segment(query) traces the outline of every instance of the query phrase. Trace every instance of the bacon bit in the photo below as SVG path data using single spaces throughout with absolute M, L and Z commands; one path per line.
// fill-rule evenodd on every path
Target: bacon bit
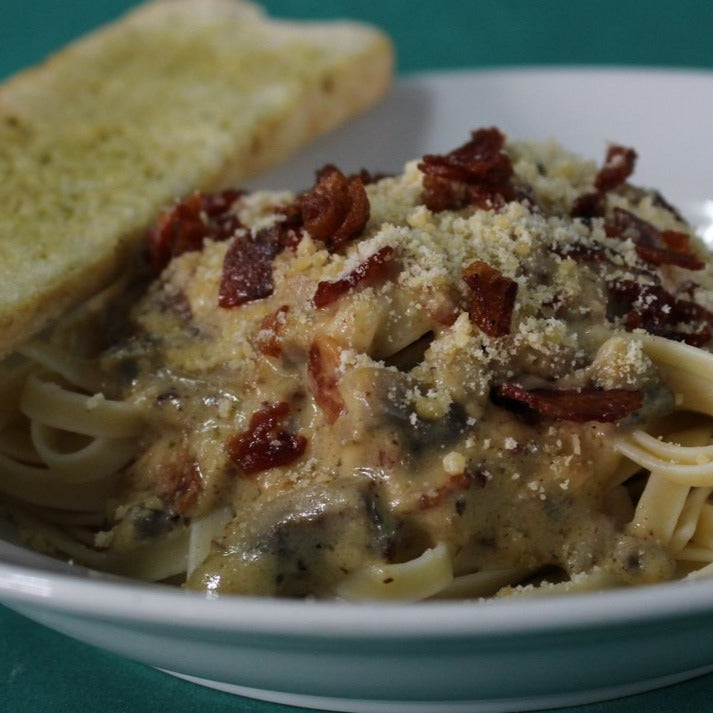
M 509 278 L 504 277 L 499 271 L 481 260 L 472 263 L 463 270 L 462 277 L 472 292 L 472 298 L 469 311 L 471 321 L 487 334 L 494 337 L 502 337 L 509 333 L 511 320 L 517 292 L 517 283 Z
M 275 212 L 284 216 L 282 220 L 253 234 L 236 236 L 225 255 L 219 290 L 219 307 L 232 308 L 253 300 L 269 296 L 273 292 L 272 263 L 274 257 L 287 247 L 295 248 L 302 238 L 302 219 L 298 203 L 294 203 L 277 208 Z
M 582 195 L 576 198 L 570 211 L 570 216 L 586 219 L 601 217 L 605 214 L 605 194 L 620 185 L 633 173 L 637 156 L 635 150 L 617 145 L 613 145 L 608 148 L 604 164 L 597 174 L 594 181 L 596 190 Z
M 216 241 L 228 239 L 241 227 L 240 219 L 230 210 L 234 203 L 245 192 L 232 189 L 228 189 L 221 192 L 207 195 L 197 192 L 160 214 L 156 225 L 147 235 L 147 251 L 150 264 L 155 271 L 159 272 L 175 257 L 183 253 L 200 249 L 206 237 Z
M 334 302 L 344 294 L 357 286 L 385 280 L 394 275 L 397 269 L 393 248 L 388 245 L 379 249 L 353 270 L 346 277 L 333 281 L 322 281 L 318 283 L 313 299 L 314 306 L 320 309 Z
M 621 316 L 626 329 L 630 331 L 639 328 L 655 335 L 683 342 L 693 346 L 702 347 L 712 338 L 710 327 L 713 323 L 713 314 L 695 302 L 679 299 L 658 285 L 642 285 L 634 280 L 619 280 L 609 284 L 610 308 L 614 316 Z M 688 326 L 689 330 L 681 329 L 681 325 Z
M 670 264 L 691 270 L 700 270 L 704 268 L 705 264 L 696 255 L 644 245 L 636 245 L 635 249 L 638 255 L 645 261 L 651 264 L 660 265 Z
M 604 193 L 614 189 L 623 183 L 633 173 L 637 157 L 637 153 L 634 149 L 625 147 L 618 145 L 613 145 L 608 148 L 604 165 L 599 171 L 595 179 L 595 187 L 600 193 Z
M 641 408 L 643 401 L 642 391 L 621 389 L 600 390 L 588 389 L 581 390 L 527 389 L 513 382 L 506 382 L 495 387 L 491 393 L 491 399 L 498 405 L 515 412 L 523 410 L 533 412 L 539 415 L 558 420 L 581 422 L 595 421 L 602 422 L 615 422 Z
M 659 233 L 660 237 L 669 249 L 681 253 L 692 253 L 691 242 L 691 236 L 687 233 L 679 231 L 669 230 L 664 230 Z
M 370 213 L 370 207 L 362 178 L 358 176 L 348 178 L 334 166 L 330 164 L 322 168 L 317 175 L 317 181 L 311 190 L 300 198 L 299 202 L 304 226 L 314 238 L 323 241 L 330 252 L 335 252 L 362 232 L 368 221 Z
M 274 225 L 271 230 L 278 232 L 277 240 L 283 248 L 288 248 L 295 250 L 302 238 L 303 234 L 303 220 L 300 205 L 297 200 L 287 205 L 278 207 L 275 212 L 283 216 L 283 219 Z
M 156 494 L 179 514 L 183 515 L 195 504 L 200 493 L 203 489 L 203 482 L 199 465 L 186 446 L 182 445 L 169 451 L 167 458 L 161 463 L 156 483 Z
M 573 203 L 570 213 L 571 216 L 581 218 L 587 220 L 598 217 L 602 217 L 605 211 L 604 202 L 604 194 L 596 192 L 592 192 L 578 196 Z
M 631 239 L 635 246 L 635 250 L 641 259 L 652 264 L 659 265 L 669 264 L 692 270 L 699 270 L 705 268 L 705 263 L 691 251 L 690 239 L 688 235 L 677 231 L 661 231 L 653 225 L 630 212 L 620 208 L 615 208 L 611 219 L 605 227 L 608 236 L 623 239 Z
M 254 236 L 242 236 L 235 239 L 226 252 L 223 263 L 218 302 L 221 308 L 230 308 L 239 306 L 249 301 L 266 297 L 272 294 L 274 286 L 272 276 L 272 260 L 281 248 L 270 231 L 260 231 Z
M 306 448 L 307 440 L 304 436 L 292 434 L 281 428 L 290 411 L 290 405 L 285 402 L 267 403 L 263 408 L 252 415 L 248 429 L 230 438 L 226 444 L 226 449 L 231 460 L 241 467 L 245 475 L 252 475 L 276 467 L 287 465 L 301 457 Z
M 339 343 L 334 338 L 324 335 L 318 335 L 313 341 L 309 349 L 308 364 L 308 373 L 311 387 L 317 404 L 323 412 L 328 423 L 333 424 L 344 410 L 345 405 L 338 386 L 341 349 Z
M 470 205 L 483 209 L 494 209 L 515 198 L 516 193 L 512 184 L 513 168 L 509 156 L 503 151 L 505 136 L 495 127 L 472 131 L 470 141 L 445 155 L 425 155 L 417 167 L 423 172 L 424 202 L 427 208 L 435 212 L 451 209 L 455 210 Z
M 281 356 L 282 352 L 281 342 L 280 338 L 284 331 L 285 327 L 285 316 L 290 310 L 289 305 L 283 305 L 272 313 L 263 318 L 256 339 L 256 347 L 263 355 L 277 358 Z

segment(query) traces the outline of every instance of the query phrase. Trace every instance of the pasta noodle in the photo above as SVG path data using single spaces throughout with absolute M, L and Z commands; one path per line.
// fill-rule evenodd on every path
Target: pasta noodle
M 193 196 L 166 211 L 148 236 L 147 250 L 156 273 L 146 284 L 117 283 L 8 358 L 0 385 L 0 499 L 21 536 L 37 549 L 119 575 L 172 583 L 208 592 L 377 600 L 555 595 L 713 575 L 713 311 L 713 266 L 688 225 L 658 193 L 629 183 L 636 154 L 613 145 L 601 169 L 553 145 L 507 142 L 497 129 L 481 129 L 456 151 L 409 163 L 400 177 L 346 176 L 330 165 L 319 172 L 314 186 L 302 195 L 234 192 Z
M 359 571 L 344 580 L 338 585 L 337 594 L 346 599 L 369 600 L 384 600 L 395 599 L 403 601 L 423 599 L 437 594 L 445 590 L 454 581 L 451 560 L 447 547 L 439 542 L 435 547 L 425 550 L 419 557 L 403 563 L 374 565 Z
M 187 555 L 186 575 L 190 576 L 193 572 L 206 558 L 210 551 L 212 541 L 219 536 L 223 528 L 230 520 L 232 516 L 232 510 L 226 507 L 216 509 L 201 517 L 193 519 L 190 526 L 190 532 Z

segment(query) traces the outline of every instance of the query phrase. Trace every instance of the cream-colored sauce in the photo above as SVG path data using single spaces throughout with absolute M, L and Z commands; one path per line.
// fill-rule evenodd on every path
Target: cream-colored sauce
M 611 489 L 620 458 L 610 446 L 613 433 L 671 410 L 672 400 L 634 336 L 607 319 L 607 280 L 640 264 L 631 243 L 606 237 L 600 220 L 587 224 L 566 215 L 572 199 L 591 190 L 596 168 L 553 147 L 510 145 L 517 175 L 531 187 L 540 208 L 514 202 L 495 212 L 469 209 L 431 213 L 421 203 L 421 174 L 412 162 L 403 175 L 368 186 L 372 217 L 363 235 L 342 253 L 331 254 L 306 233 L 296 249 L 287 248 L 273 260 L 274 294 L 232 309 L 219 308 L 217 296 L 227 242 L 212 243 L 174 259 L 131 313 L 134 335 L 103 359 L 109 391 L 135 402 L 148 422 L 139 460 L 124 474 L 122 490 L 111 513 L 114 548 L 140 538 L 159 537 L 168 526 L 141 533 L 136 512 L 163 511 L 167 521 L 190 520 L 228 503 L 234 515 L 188 582 L 188 587 L 221 592 L 330 596 L 343 577 L 375 562 L 405 562 L 438 543 L 446 543 L 457 575 L 489 568 L 518 567 L 534 574 L 550 568 L 568 577 L 600 567 L 627 583 L 670 578 L 674 565 L 654 539 L 625 534 L 628 495 Z M 646 395 L 643 409 L 618 424 L 523 419 L 492 402 L 489 390 L 504 380 L 527 385 L 640 389 Z M 290 464 L 247 475 L 231 458 L 225 446 L 265 404 L 289 403 L 288 431 L 308 439 L 304 454 Z M 490 338 L 469 321 L 462 269 L 475 260 L 483 260 L 519 285 L 510 334 Z M 347 274 L 379 248 L 393 247 L 401 268 L 395 278 L 351 290 L 322 310 L 311 304 L 317 283 Z M 332 424 L 319 404 L 307 366 L 312 343 L 327 336 L 337 348 L 337 386 L 345 407 Z M 622 192 L 612 200 L 664 228 L 688 229 L 644 195 L 627 198 Z M 236 208 L 246 221 L 264 224 L 288 195 L 242 197 Z M 603 245 L 614 257 L 611 263 L 577 263 L 551 249 L 576 241 Z M 277 337 L 280 355 L 264 355 L 258 347 L 265 334 L 264 320 L 285 305 Z M 687 280 L 686 270 L 665 268 L 672 284 Z M 193 495 L 182 500 L 176 494 L 187 484 Z M 191 473 L 175 474 L 188 461 Z

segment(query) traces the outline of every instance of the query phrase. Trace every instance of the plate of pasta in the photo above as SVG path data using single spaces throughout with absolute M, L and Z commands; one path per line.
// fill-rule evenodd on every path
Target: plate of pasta
M 0 436 L 0 602 L 58 631 L 202 684 L 274 702 L 347 711 L 508 711 L 571 705 L 650 689 L 713 670 L 713 604 L 713 262 L 713 206 L 708 129 L 713 110 L 713 77 L 705 72 L 565 68 L 432 73 L 403 78 L 380 106 L 248 185 L 186 197 L 163 211 L 147 235 L 145 270 L 115 282 L 5 361 Z

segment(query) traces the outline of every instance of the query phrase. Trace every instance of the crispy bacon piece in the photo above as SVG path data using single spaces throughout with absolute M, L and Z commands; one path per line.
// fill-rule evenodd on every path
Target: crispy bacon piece
M 636 245 L 635 249 L 638 255 L 644 260 L 649 263 L 657 265 L 664 265 L 666 264 L 675 265 L 691 270 L 701 270 L 705 265 L 696 255 L 657 247 L 648 245 Z
M 299 201 L 295 201 L 291 203 L 277 208 L 274 213 L 282 216 L 281 220 L 273 225 L 271 230 L 276 233 L 276 239 L 282 248 L 296 249 L 303 235 L 303 223 L 301 209 Z
M 692 253 L 691 242 L 691 236 L 687 233 L 679 231 L 669 230 L 664 230 L 659 232 L 659 236 L 669 249 L 681 253 Z
M 344 294 L 359 285 L 375 283 L 387 279 L 394 274 L 397 268 L 393 248 L 389 246 L 384 246 L 371 255 L 345 277 L 334 281 L 322 281 L 318 283 L 313 299 L 314 306 L 320 309 L 334 302 Z
M 485 209 L 497 208 L 514 199 L 516 195 L 512 182 L 513 171 L 512 162 L 504 149 L 505 137 L 496 127 L 477 130 L 471 133 L 471 141 L 445 155 L 426 154 L 417 166 L 424 174 L 423 184 L 424 192 L 423 197 L 426 207 L 433 211 L 454 210 L 470 205 Z
M 280 337 L 284 331 L 286 322 L 285 318 L 290 309 L 288 305 L 282 305 L 279 309 L 268 315 L 262 320 L 260 328 L 256 338 L 256 347 L 263 355 L 273 357 L 280 357 L 282 353 L 282 349 Z
M 241 236 L 235 239 L 226 252 L 223 263 L 218 302 L 220 307 L 232 308 L 253 300 L 266 297 L 273 293 L 272 260 L 282 249 L 272 229 L 259 231 L 256 235 Z
M 301 214 L 304 226 L 309 232 L 311 236 L 325 243 L 330 252 L 337 251 L 345 244 L 359 235 L 365 227 L 370 215 L 370 206 L 362 179 L 359 175 L 348 178 L 334 166 L 330 164 L 322 168 L 317 175 L 317 180 L 312 189 L 300 198 Z
M 273 293 L 272 261 L 285 247 L 296 245 L 300 239 L 300 216 L 289 208 L 283 209 L 286 218 L 254 234 L 237 236 L 227 251 L 224 260 L 219 291 L 219 307 L 232 308 L 253 300 L 266 297 Z
M 283 217 L 275 223 L 253 234 L 237 235 L 225 255 L 219 290 L 219 307 L 232 308 L 253 300 L 266 297 L 273 293 L 272 260 L 286 247 L 294 248 L 300 241 L 302 234 L 302 218 L 297 202 L 275 209 L 275 213 Z
M 622 184 L 633 173 L 637 156 L 635 150 L 618 145 L 613 145 L 608 148 L 604 164 L 597 173 L 594 183 L 596 190 L 582 195 L 576 198 L 570 211 L 570 216 L 588 219 L 604 216 L 605 211 L 605 194 Z
M 595 181 L 595 187 L 598 191 L 603 193 L 612 190 L 625 182 L 628 177 L 633 173 L 637 157 L 637 153 L 634 149 L 625 147 L 618 145 L 611 145 L 607 151 L 606 158 L 604 164 L 597 174 Z
M 622 239 L 631 239 L 634 244 L 637 253 L 641 259 L 651 264 L 660 265 L 668 264 L 675 265 L 691 270 L 699 270 L 705 268 L 705 263 L 691 251 L 690 238 L 687 234 L 676 231 L 661 231 L 653 225 L 637 216 L 629 211 L 619 208 L 614 208 L 611 220 L 604 226 L 609 237 L 618 237 Z
M 529 390 L 513 382 L 506 382 L 496 386 L 491 393 L 492 400 L 497 404 L 515 412 L 533 412 L 538 415 L 557 420 L 580 422 L 594 421 L 603 422 L 615 422 L 641 408 L 643 401 L 642 391 L 621 389 L 599 390 L 589 389 L 579 390 L 533 389 Z
M 574 201 L 570 211 L 570 216 L 588 220 L 597 217 L 603 217 L 605 210 L 605 197 L 603 193 L 597 192 L 590 192 L 578 196 Z
M 339 343 L 333 338 L 325 335 L 318 335 L 312 342 L 309 350 L 308 361 L 308 372 L 310 384 L 317 404 L 323 412 L 328 423 L 333 424 L 345 409 L 344 401 L 339 390 L 339 370 L 341 350 Z
M 282 427 L 290 412 L 290 405 L 284 401 L 264 405 L 262 409 L 253 414 L 247 430 L 232 437 L 226 442 L 226 449 L 231 460 L 237 464 L 246 475 L 252 475 L 276 467 L 288 465 L 301 457 L 307 447 L 307 440 L 304 436 L 287 431 Z
M 494 337 L 502 337 L 509 333 L 511 320 L 517 292 L 517 283 L 511 279 L 503 276 L 499 271 L 481 260 L 472 263 L 463 270 L 462 278 L 471 290 L 472 296 L 469 311 L 471 321 L 487 334 Z
M 234 203 L 244 192 L 233 189 L 228 189 L 221 192 L 207 195 L 197 192 L 160 214 L 156 225 L 147 235 L 147 251 L 150 264 L 155 271 L 159 272 L 169 263 L 172 258 L 186 252 L 201 249 L 204 239 L 224 240 L 232 236 L 241 226 L 240 219 L 230 210 Z
M 659 285 L 643 285 L 634 280 L 618 280 L 609 284 L 610 304 L 609 308 L 612 315 L 621 317 L 625 328 L 629 330 L 640 328 L 652 334 L 679 341 L 698 347 L 705 345 L 711 338 L 711 325 L 713 325 L 713 314 L 695 302 L 678 298 L 668 292 Z

